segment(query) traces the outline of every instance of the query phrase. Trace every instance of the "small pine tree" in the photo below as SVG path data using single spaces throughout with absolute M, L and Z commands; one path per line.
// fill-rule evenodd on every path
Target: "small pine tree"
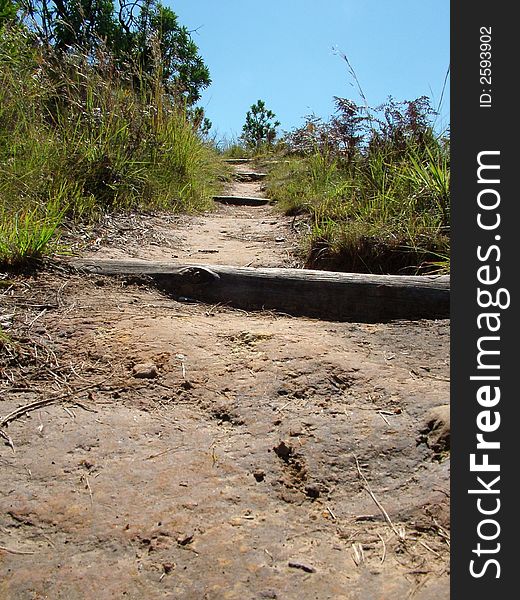
M 264 101 L 258 99 L 257 103 L 252 105 L 246 115 L 246 121 L 242 129 L 243 132 L 241 138 L 249 148 L 257 149 L 263 144 L 271 145 L 276 136 L 276 128 L 280 125 L 280 121 L 274 120 L 276 116 L 273 111 L 267 109 Z

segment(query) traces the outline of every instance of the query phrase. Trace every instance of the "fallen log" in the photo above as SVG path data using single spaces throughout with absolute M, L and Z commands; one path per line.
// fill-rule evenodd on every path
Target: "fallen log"
M 266 173 L 260 172 L 237 172 L 233 174 L 233 179 L 240 182 L 255 182 L 260 181 L 266 178 Z
M 229 164 L 243 164 L 252 162 L 252 159 L 248 158 L 227 158 L 223 161 Z
M 81 272 L 118 276 L 146 277 L 151 279 L 156 285 L 176 298 L 183 297 L 210 303 L 222 303 L 248 310 L 271 309 L 297 316 L 306 316 L 336 321 L 381 322 L 398 319 L 449 318 L 449 303 L 450 289 L 449 276 L 404 276 L 343 273 L 297 269 L 238 267 L 220 265 L 180 264 L 172 262 L 152 262 L 133 260 L 71 259 L 65 262 Z
M 260 206 L 269 204 L 269 199 L 265 198 L 249 197 L 227 196 L 213 196 L 213 200 L 220 203 L 225 204 L 231 205 L 250 206 Z

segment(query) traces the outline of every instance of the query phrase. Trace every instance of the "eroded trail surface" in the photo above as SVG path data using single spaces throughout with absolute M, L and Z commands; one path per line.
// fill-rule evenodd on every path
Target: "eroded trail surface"
M 173 260 L 181 262 L 223 264 L 236 266 L 267 267 L 286 267 L 299 266 L 294 254 L 297 246 L 296 234 L 291 225 L 293 219 L 275 213 L 271 206 L 234 206 L 216 203 L 216 210 L 197 216 L 176 216 L 168 215 L 119 217 L 109 221 L 94 234 L 84 256 L 103 258 L 133 258 L 149 260 Z M 228 185 L 226 192 L 229 196 L 264 198 L 261 181 L 236 181 Z M 237 165 L 234 169 L 238 175 L 250 173 L 251 169 L 248 165 Z
M 27 342 L 3 349 L 0 418 L 35 401 L 55 400 L 14 419 L 2 430 L 11 440 L 0 448 L 0 599 L 65 599 L 262 599 L 437 600 L 449 597 L 449 471 L 442 405 L 448 404 L 449 321 L 404 321 L 381 324 L 336 323 L 177 301 L 139 282 L 58 271 L 12 278 L 0 297 L 5 329 Z M 158 217 L 136 218 L 119 236 L 110 228 L 93 240 L 90 256 L 170 259 L 253 266 L 294 266 L 292 225 L 267 207 L 221 206 L 215 214 L 168 220 Z M 261 191 L 248 184 L 247 195 L 259 195 Z

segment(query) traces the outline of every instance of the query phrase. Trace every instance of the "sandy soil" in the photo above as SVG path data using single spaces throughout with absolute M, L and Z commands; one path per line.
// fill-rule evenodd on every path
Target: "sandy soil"
M 19 407 L 38 401 L 49 402 L 9 421 L 0 450 L 0 599 L 79 599 L 315 599 L 388 600 L 408 598 L 435 600 L 449 598 L 449 425 L 445 409 L 449 399 L 449 321 L 424 321 L 377 324 L 333 323 L 269 313 L 249 313 L 220 306 L 181 303 L 135 281 L 73 274 L 59 267 L 39 274 L 4 278 L 0 306 L 3 328 L 19 342 L 3 347 L 0 364 L 0 421 Z M 210 215 L 165 221 L 158 216 L 134 221 L 134 228 L 113 237 L 109 226 L 101 237 L 90 238 L 90 255 L 109 257 L 136 256 L 140 258 L 196 257 L 202 262 L 280 266 L 295 263 L 291 225 L 268 208 L 222 207 Z M 171 240 L 171 246 L 152 243 L 158 235 Z M 146 229 L 134 246 L 126 240 Z
M 110 217 L 104 224 L 85 234 L 85 242 L 82 248 L 82 255 L 89 258 L 93 257 L 118 259 L 133 258 L 148 260 L 173 260 L 192 263 L 208 263 L 238 266 L 267 267 L 298 267 L 302 263 L 297 257 L 298 241 L 292 218 L 275 213 L 271 206 L 232 206 L 216 203 L 216 210 L 197 216 L 179 216 L 166 214 Z M 265 197 L 260 182 L 233 182 L 223 194 L 250 197 Z M 237 165 L 236 172 L 248 172 L 250 168 Z

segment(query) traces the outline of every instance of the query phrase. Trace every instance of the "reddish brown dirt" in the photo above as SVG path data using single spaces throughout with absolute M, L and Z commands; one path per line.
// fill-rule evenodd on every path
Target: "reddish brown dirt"
M 3 326 L 18 342 L 2 348 L 0 420 L 19 406 L 54 397 L 55 402 L 15 419 L 4 429 L 14 444 L 0 447 L 0 596 L 1 600 L 203 599 L 264 599 L 435 600 L 449 598 L 449 458 L 441 440 L 437 446 L 429 411 L 448 402 L 449 321 L 426 321 L 377 324 L 334 323 L 267 313 L 248 313 L 219 306 L 181 303 L 134 282 L 55 271 L 9 278 L 0 301 Z M 273 229 L 248 216 L 251 233 L 284 237 L 291 227 L 267 208 L 263 210 Z M 179 239 L 198 227 L 199 216 L 164 230 Z M 285 265 L 285 250 L 273 257 L 279 246 L 259 241 L 250 255 L 272 251 L 272 261 Z M 236 208 L 226 207 L 200 221 L 200 228 L 210 228 Z M 115 241 L 97 251 L 109 257 L 119 247 Z M 200 255 L 207 262 L 228 261 L 225 247 L 220 257 Z M 192 251 L 216 242 L 201 235 Z M 146 244 L 139 244 L 140 258 L 148 257 Z

